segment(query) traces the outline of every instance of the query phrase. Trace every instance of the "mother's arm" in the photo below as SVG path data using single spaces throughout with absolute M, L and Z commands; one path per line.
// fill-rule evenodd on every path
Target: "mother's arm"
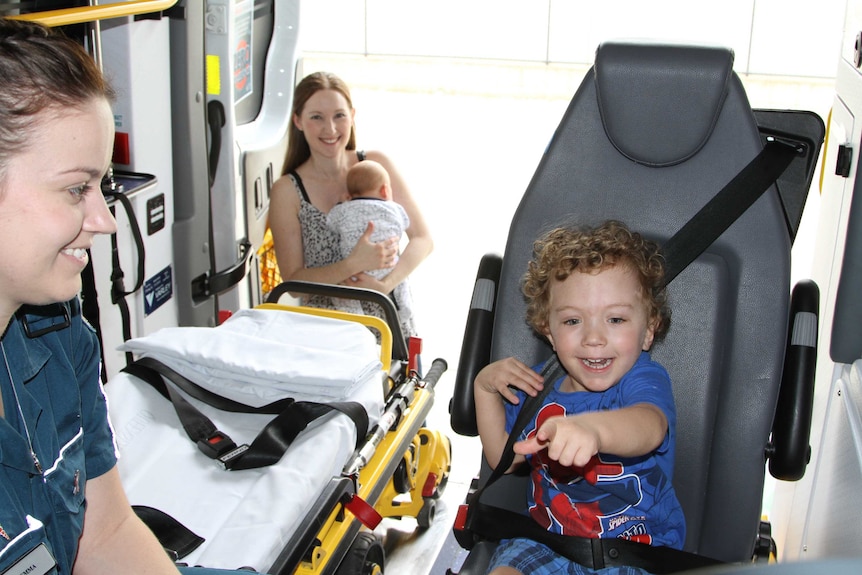
M 384 266 L 386 246 L 369 242 L 370 229 L 363 237 L 348 257 L 336 263 L 321 267 L 309 268 L 305 266 L 302 234 L 299 218 L 300 201 L 293 180 L 287 176 L 283 176 L 274 183 L 271 194 L 269 214 L 269 225 L 272 231 L 274 246 L 280 274 L 283 280 L 298 280 L 330 284 L 340 284 L 368 269 L 376 269 Z
M 367 151 L 366 158 L 379 162 L 389 173 L 393 194 L 393 200 L 402 205 L 410 219 L 410 225 L 406 232 L 409 240 L 396 265 L 388 275 L 380 281 L 385 289 L 379 290 L 385 293 L 389 293 L 399 284 L 406 279 L 433 250 L 433 242 L 429 228 L 405 181 L 389 158 L 380 151 Z

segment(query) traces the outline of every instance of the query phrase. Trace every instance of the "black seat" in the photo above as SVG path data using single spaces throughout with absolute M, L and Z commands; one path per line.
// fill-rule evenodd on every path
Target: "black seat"
M 758 542 L 765 464 L 774 447 L 770 441 L 783 373 L 800 369 L 784 367 L 791 313 L 790 250 L 823 137 L 823 123 L 814 113 L 794 113 L 794 122 L 769 111 L 760 112 L 766 125 L 759 127 L 739 78 L 733 71 L 733 51 L 718 47 L 610 41 L 599 46 L 594 65 L 575 94 L 514 215 L 503 258 L 489 253 L 480 264 L 461 354 L 451 412 L 453 430 L 466 435 L 476 435 L 472 385 L 476 372 L 489 362 L 512 355 L 534 366 L 553 352 L 527 325 L 520 285 L 536 237 L 555 225 L 572 222 L 590 224 L 617 218 L 662 245 L 762 150 L 763 139 L 777 136 L 801 142 L 805 151 L 783 175 L 781 194 L 774 185 L 668 285 L 673 317 L 667 340 L 653 348 L 653 356 L 671 373 L 678 415 L 677 447 L 674 484 L 687 519 L 686 550 L 726 562 L 751 560 Z M 482 502 L 523 511 L 526 487 L 522 478 L 507 476 L 484 493 Z M 809 329 L 793 345 L 812 352 L 816 346 L 816 286 L 805 284 L 801 300 L 804 314 L 795 316 Z M 792 470 L 780 473 L 788 479 L 804 470 L 804 453 L 781 454 Z M 813 361 L 795 376 L 803 395 L 813 382 Z M 805 408 L 792 426 L 806 448 Z M 808 133 L 801 136 L 784 129 L 801 124 Z M 491 472 L 483 460 L 480 481 Z M 781 402 L 799 403 L 795 395 Z M 469 559 L 461 573 L 471 572 Z

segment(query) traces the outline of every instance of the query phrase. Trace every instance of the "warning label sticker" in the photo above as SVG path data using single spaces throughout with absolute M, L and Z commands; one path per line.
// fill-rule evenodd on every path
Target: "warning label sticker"
M 168 266 L 154 276 L 146 280 L 143 286 L 144 302 L 144 309 L 145 317 L 149 315 L 172 297 L 172 268 Z

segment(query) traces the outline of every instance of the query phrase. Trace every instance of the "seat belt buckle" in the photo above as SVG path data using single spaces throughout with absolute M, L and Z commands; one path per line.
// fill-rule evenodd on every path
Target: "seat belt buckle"
M 237 447 L 235 443 L 226 435 L 219 431 L 215 431 L 213 434 L 206 438 L 197 440 L 197 448 L 211 459 L 218 459 L 223 455 Z
M 251 447 L 247 444 L 242 444 L 227 452 L 217 458 L 219 465 L 226 470 L 231 470 L 237 460 L 247 452 Z
M 220 431 L 215 431 L 210 437 L 196 441 L 198 448 L 208 457 L 215 460 L 224 469 L 228 470 L 232 469 L 235 462 L 246 452 L 250 449 L 249 444 L 244 444 L 237 446 L 234 441 Z
M 472 512 L 469 504 L 461 504 L 458 508 L 453 527 L 453 533 L 456 540 L 461 547 L 465 549 L 471 549 L 475 546 L 476 542 L 482 540 L 483 538 L 474 533 L 472 527 Z

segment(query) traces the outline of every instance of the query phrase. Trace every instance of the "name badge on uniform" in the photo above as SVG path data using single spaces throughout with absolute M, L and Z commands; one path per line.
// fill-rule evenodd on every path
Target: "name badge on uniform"
M 56 567 L 56 561 L 44 543 L 40 544 L 27 553 L 14 564 L 5 570 L 0 575 L 45 575 Z

